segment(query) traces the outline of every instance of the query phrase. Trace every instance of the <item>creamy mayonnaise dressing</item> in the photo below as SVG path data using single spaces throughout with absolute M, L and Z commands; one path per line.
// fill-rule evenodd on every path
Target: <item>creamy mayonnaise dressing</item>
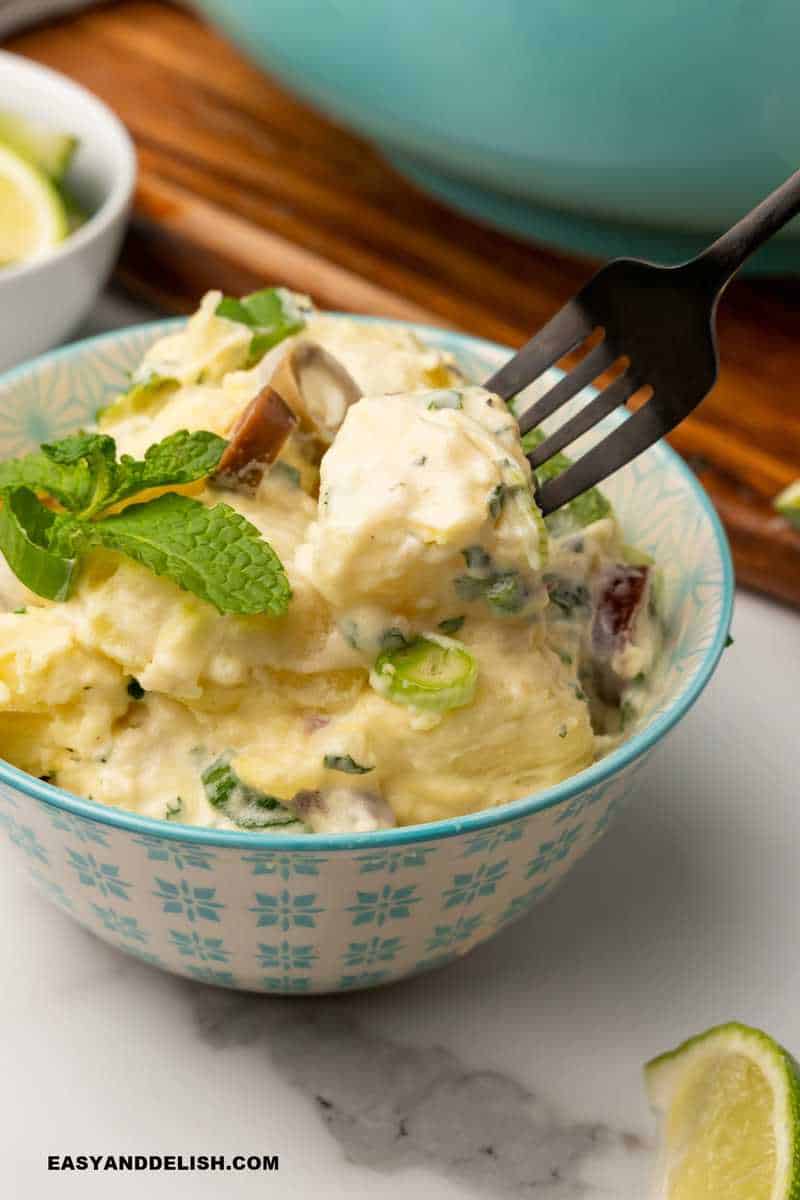
M 78 794 L 157 817 L 198 825 L 301 831 L 359 831 L 449 817 L 497 805 L 556 783 L 589 765 L 646 706 L 662 637 L 651 566 L 624 546 L 616 519 L 604 502 L 601 516 L 584 525 L 568 513 L 546 525 L 533 503 L 531 474 L 513 417 L 500 399 L 464 382 L 451 359 L 403 328 L 317 315 L 298 298 L 307 325 L 299 337 L 317 342 L 347 370 L 362 398 L 348 408 L 332 444 L 299 425 L 256 487 L 224 492 L 212 482 L 178 487 L 209 505 L 225 500 L 255 524 L 285 564 L 293 594 L 285 617 L 227 615 L 121 556 L 98 551 L 89 557 L 71 599 L 54 605 L 31 595 L 0 562 L 0 603 L 9 610 L 0 614 L 0 750 L 7 759 Z M 140 403 L 118 402 L 101 419 L 121 451 L 141 458 L 150 445 L 179 430 L 209 430 L 227 438 L 243 410 L 270 380 L 298 338 L 290 337 L 245 370 L 252 330 L 214 313 L 221 296 L 212 292 L 186 327 L 150 348 L 136 379 L 170 378 L 172 385 Z M 401 701 L 378 682 L 375 664 L 398 647 L 416 645 L 420 637 L 459 647 L 478 670 L 474 685 L 448 712 Z

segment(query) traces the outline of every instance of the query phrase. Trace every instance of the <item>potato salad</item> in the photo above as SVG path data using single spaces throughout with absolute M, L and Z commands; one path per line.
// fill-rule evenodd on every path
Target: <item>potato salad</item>
M 23 769 L 83 797 L 169 821 L 217 828 L 298 833 L 360 832 L 455 817 L 529 795 L 581 771 L 618 740 L 646 708 L 663 635 L 655 565 L 625 543 L 609 502 L 594 488 L 545 520 L 537 508 L 527 452 L 541 434 L 521 436 L 511 409 L 406 327 L 319 314 L 305 298 L 275 288 L 240 299 L 209 293 L 187 325 L 151 345 L 128 388 L 98 415 L 97 426 L 0 465 L 0 754 Z M 568 464 L 558 455 L 538 471 L 540 481 Z

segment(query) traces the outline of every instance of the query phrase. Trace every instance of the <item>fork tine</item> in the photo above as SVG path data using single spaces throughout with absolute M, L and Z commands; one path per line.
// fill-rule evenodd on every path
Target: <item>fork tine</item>
M 567 304 L 516 354 L 485 383 L 485 387 L 507 401 L 531 383 L 558 360 L 573 349 L 591 333 L 596 324 L 574 299 Z
M 629 369 L 619 377 L 544 440 L 527 455 L 529 462 L 533 468 L 540 466 L 550 458 L 595 425 L 603 417 L 625 402 L 633 393 L 638 386 Z
M 544 395 L 537 400 L 517 418 L 521 434 L 524 434 L 558 410 L 562 405 L 572 398 L 612 364 L 615 357 L 607 341 L 605 340 L 595 348 Z
M 537 503 L 544 514 L 550 513 L 622 467 L 674 428 L 695 404 L 678 413 L 675 409 L 665 409 L 655 403 L 654 396 L 649 401 L 565 471 L 543 485 L 537 495 Z

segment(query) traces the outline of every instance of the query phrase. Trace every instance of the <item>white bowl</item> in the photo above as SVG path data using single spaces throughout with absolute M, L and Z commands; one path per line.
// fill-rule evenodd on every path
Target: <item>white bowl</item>
M 81 141 L 67 177 L 70 187 L 91 216 L 88 221 L 45 258 L 0 270 L 0 371 L 19 363 L 63 341 L 87 315 L 111 272 L 125 227 L 136 176 L 136 156 L 130 137 L 117 117 L 90 92 L 61 75 L 18 55 L 0 51 L 0 108 L 12 110 L 76 137 Z

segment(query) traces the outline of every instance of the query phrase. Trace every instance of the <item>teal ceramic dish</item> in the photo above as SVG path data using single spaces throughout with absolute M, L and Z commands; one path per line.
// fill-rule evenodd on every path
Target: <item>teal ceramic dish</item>
M 653 554 L 664 569 L 669 628 L 663 693 L 646 723 L 617 750 L 559 786 L 495 809 L 432 824 L 358 835 L 300 836 L 208 830 L 159 821 L 76 797 L 0 761 L 0 823 L 9 844 L 41 890 L 64 911 L 102 939 L 147 962 L 177 974 L 226 987 L 283 994 L 346 991 L 390 982 L 460 957 L 522 915 L 553 890 L 578 859 L 602 836 L 630 794 L 647 788 L 645 769 L 651 751 L 687 712 L 713 673 L 725 644 L 732 608 L 733 576 L 727 542 L 711 503 L 687 467 L 666 445 L 657 445 L 606 485 L 630 541 Z M 106 335 L 51 353 L 0 378 L 0 458 L 19 453 L 44 440 L 56 440 L 91 420 L 96 409 L 127 385 L 128 372 L 170 323 L 159 323 Z M 465 373 L 479 381 L 507 359 L 509 350 L 482 340 L 439 330 L 418 328 L 424 340 L 453 352 Z
M 800 155 L 800 91 L 796 82 L 800 9 L 795 0 L 770 0 L 769 4 L 684 1 L 656 6 L 624 0 L 605 6 L 586 0 L 493 0 L 417 0 L 398 5 L 395 0 L 303 0 L 199 0 L 199 7 L 221 24 L 246 52 L 316 104 L 380 144 L 402 170 L 459 207 L 521 234 L 593 255 L 631 254 L 673 262 L 687 257 L 740 216 L 795 169 Z M 800 270 L 800 221 L 754 259 L 754 267 L 769 271 Z

